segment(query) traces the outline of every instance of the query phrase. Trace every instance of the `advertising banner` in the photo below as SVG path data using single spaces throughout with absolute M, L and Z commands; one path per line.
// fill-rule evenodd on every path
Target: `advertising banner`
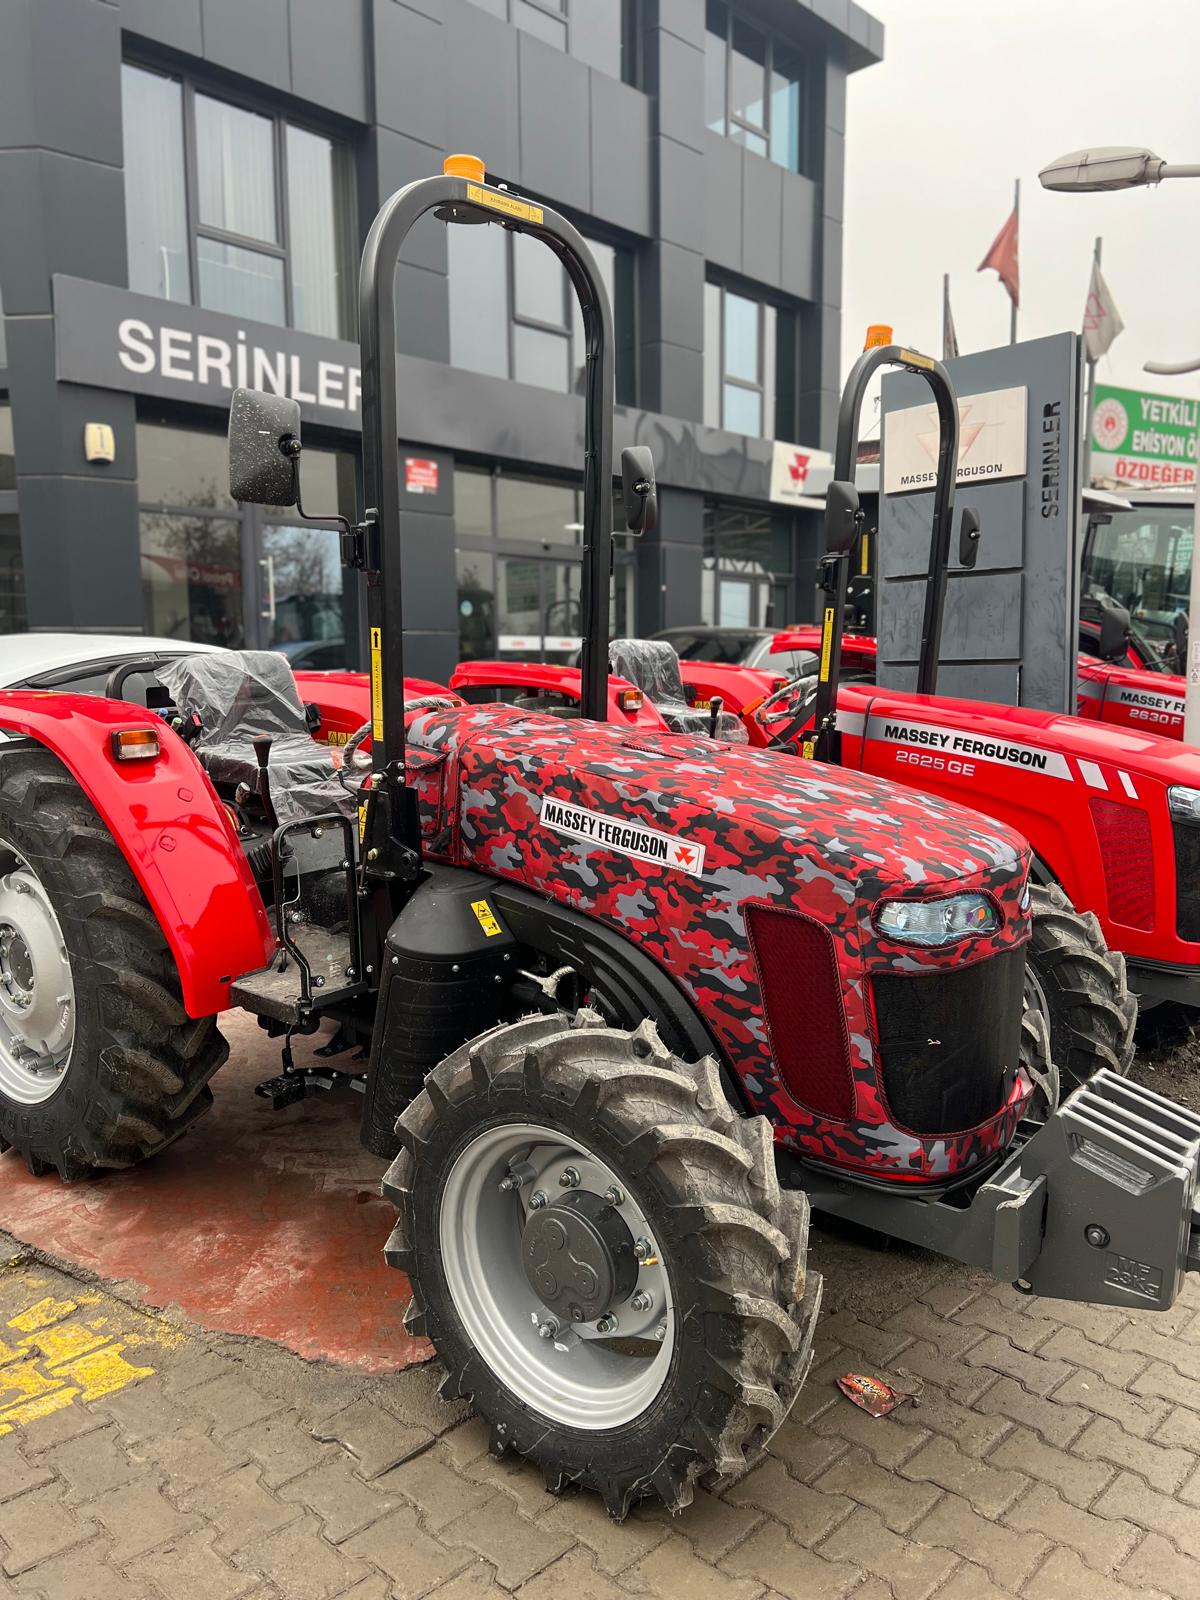
M 1093 480 L 1114 480 L 1119 488 L 1195 485 L 1198 415 L 1200 401 L 1099 384 L 1095 385 L 1091 425 L 1092 446 L 1091 473 Z
M 1026 420 L 1027 390 L 1021 386 L 959 397 L 959 450 L 956 482 L 959 487 L 1023 476 L 1026 470 L 1027 430 Z M 935 483 L 939 433 L 936 406 L 929 404 L 885 413 L 883 446 L 884 494 L 892 495 L 930 490 Z

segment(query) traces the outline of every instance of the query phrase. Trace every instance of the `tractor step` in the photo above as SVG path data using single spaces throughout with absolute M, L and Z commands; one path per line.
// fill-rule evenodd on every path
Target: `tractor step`
M 230 987 L 231 1005 L 242 1008 L 257 1016 L 266 1017 L 290 1027 L 299 1024 L 303 1018 L 321 1007 L 324 1001 L 355 987 L 358 974 L 349 975 L 346 969 L 348 945 L 345 933 L 330 933 L 309 924 L 305 929 L 304 948 L 312 970 L 313 998 L 310 1004 L 304 996 L 301 970 L 293 958 L 287 958 L 283 970 L 279 969 L 280 956 L 267 968 L 238 978 Z
M 365 1087 L 365 1074 L 352 1075 L 329 1069 L 299 1069 L 286 1072 L 257 1085 L 254 1092 L 257 1096 L 269 1100 L 273 1110 L 281 1110 L 306 1098 L 309 1093 L 318 1090 L 329 1091 L 341 1083 L 361 1093 Z

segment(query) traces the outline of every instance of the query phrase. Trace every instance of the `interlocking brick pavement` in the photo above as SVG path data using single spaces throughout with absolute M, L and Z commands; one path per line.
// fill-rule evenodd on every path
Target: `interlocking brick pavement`
M 812 1379 L 765 1460 L 750 1476 L 674 1518 L 649 1503 L 616 1526 L 593 1496 L 549 1497 L 532 1467 L 489 1457 L 484 1424 L 436 1398 L 437 1367 L 384 1375 L 310 1363 L 268 1344 L 201 1329 L 18 1253 L 0 1273 L 0 1328 L 35 1305 L 80 1305 L 124 1350 L 121 1386 L 106 1394 L 50 1387 L 46 1409 L 0 1437 L 0 1595 L 22 1600 L 502 1600 L 976 1600 L 1200 1600 L 1200 1283 L 1189 1283 L 1182 1304 L 1165 1319 L 1029 1299 L 956 1266 L 926 1272 L 906 1302 L 881 1293 L 878 1320 L 835 1272 Z M 873 1420 L 841 1397 L 834 1380 L 849 1370 L 874 1372 L 918 1393 L 891 1417 Z M 886 1280 L 890 1257 L 860 1243 L 856 1270 Z M 855 1259 L 845 1238 L 838 1239 L 839 1263 Z

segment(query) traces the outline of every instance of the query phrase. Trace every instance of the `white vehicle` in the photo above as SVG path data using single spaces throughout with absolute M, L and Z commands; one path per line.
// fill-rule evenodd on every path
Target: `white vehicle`
M 132 662 L 163 662 L 190 653 L 220 653 L 220 647 L 169 638 L 139 635 L 111 635 L 76 632 L 28 632 L 0 636 L 0 689 L 53 689 L 63 693 L 110 694 L 109 681 Z M 120 697 L 142 702 L 149 673 L 129 673 L 124 684 L 113 681 Z

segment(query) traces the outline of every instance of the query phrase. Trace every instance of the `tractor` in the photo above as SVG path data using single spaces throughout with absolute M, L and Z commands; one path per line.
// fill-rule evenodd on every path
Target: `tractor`
M 158 714 L 123 702 L 14 692 L 0 697 L 0 837 L 0 1132 L 32 1165 L 74 1177 L 148 1156 L 191 1124 L 221 1055 L 215 1015 L 241 1005 L 286 1042 L 329 1021 L 366 1046 L 363 1141 L 391 1160 L 382 1184 L 399 1211 L 385 1256 L 411 1283 L 410 1328 L 431 1338 L 447 1370 L 443 1393 L 469 1400 L 490 1426 L 491 1448 L 540 1462 L 550 1489 L 595 1489 L 616 1518 L 645 1495 L 679 1511 L 699 1484 L 732 1480 L 757 1459 L 793 1404 L 809 1367 L 822 1282 L 807 1260 L 811 1206 L 938 1250 L 1038 1294 L 1137 1308 L 1169 1307 L 1200 1260 L 1200 1118 L 1107 1070 L 1060 1102 L 1045 1017 L 1027 983 L 1031 853 L 1021 836 L 955 803 L 836 766 L 686 734 L 664 736 L 610 720 L 607 675 L 614 363 L 611 313 L 595 259 L 575 227 L 552 209 L 491 183 L 475 158 L 449 157 L 444 171 L 393 194 L 369 230 L 360 276 L 366 514 L 342 528 L 342 560 L 365 578 L 370 632 L 370 714 L 333 763 L 311 738 L 284 663 L 209 657 L 164 670 L 172 702 Z M 581 697 L 576 716 L 415 692 L 404 684 L 395 276 L 405 238 L 429 212 L 449 225 L 495 224 L 539 239 L 563 264 L 579 300 L 586 343 Z M 298 507 L 300 406 L 243 389 L 230 406 L 231 490 L 237 499 Z M 626 518 L 634 532 L 656 516 L 650 452 L 630 447 L 620 456 Z M 829 527 L 833 552 L 854 534 L 834 499 Z M 940 457 L 941 494 L 952 497 L 951 432 Z M 273 1099 L 305 1086 L 286 1059 Z

